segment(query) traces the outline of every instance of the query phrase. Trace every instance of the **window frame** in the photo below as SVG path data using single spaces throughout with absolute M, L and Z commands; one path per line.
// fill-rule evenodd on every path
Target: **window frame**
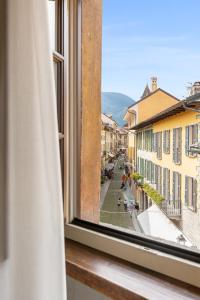
M 83 222 L 75 222 L 75 217 L 78 215 L 79 207 L 78 201 L 80 193 L 79 183 L 80 177 L 80 139 L 81 113 L 80 109 L 81 99 L 81 77 L 80 73 L 81 63 L 81 57 L 80 53 L 81 45 L 81 13 L 80 0 L 68 0 L 68 24 L 64 24 L 69 31 L 65 35 L 68 41 L 67 54 L 65 61 L 65 66 L 67 89 L 67 99 L 64 111 L 65 128 L 66 136 L 64 143 L 64 179 L 64 190 L 65 200 L 64 204 L 65 222 L 65 236 L 68 238 L 96 249 L 152 270 L 193 285 L 199 287 L 200 267 L 198 263 L 169 253 L 163 252 L 158 249 L 153 249 L 147 244 L 143 243 L 148 241 L 147 237 L 140 237 L 142 244 L 125 240 L 116 236 L 112 236 L 108 234 L 110 229 L 106 228 L 100 232 L 91 228 L 96 226 L 102 229 L 102 226 L 91 224 L 91 227 L 83 226 Z M 180 252 L 180 248 L 172 247 L 175 251 Z M 132 236 L 137 239 L 138 235 L 137 233 Z M 189 254 L 188 250 L 183 247 Z
M 185 199 L 184 204 L 187 208 L 196 213 L 197 211 L 197 181 L 194 177 L 188 176 L 186 174 L 185 179 Z M 190 202 L 189 199 L 189 186 L 190 184 L 191 191 L 190 191 L 192 195 L 191 200 Z
M 198 140 L 198 132 L 199 128 L 198 123 L 194 123 L 187 126 L 185 126 L 185 155 L 188 157 L 194 158 L 198 156 L 197 155 L 196 153 L 191 153 L 190 150 L 189 151 L 191 145 L 196 143 Z M 193 131 L 195 132 L 196 130 L 196 137 L 193 136 Z

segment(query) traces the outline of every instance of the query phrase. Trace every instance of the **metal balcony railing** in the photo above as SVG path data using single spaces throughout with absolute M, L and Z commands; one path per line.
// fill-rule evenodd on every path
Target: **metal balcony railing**
M 173 200 L 164 200 L 161 205 L 162 210 L 166 213 L 168 217 L 173 218 L 182 216 L 181 215 L 181 201 L 179 200 L 175 200 L 171 199 Z

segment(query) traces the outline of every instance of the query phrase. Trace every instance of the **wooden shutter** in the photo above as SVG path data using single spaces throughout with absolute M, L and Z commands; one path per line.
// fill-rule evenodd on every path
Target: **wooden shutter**
M 159 166 L 155 165 L 154 172 L 155 179 L 156 189 L 158 189 L 158 167 Z
M 162 132 L 160 132 L 160 151 L 159 158 L 162 159 Z
M 178 177 L 178 207 L 181 208 L 181 174 L 177 173 Z
M 155 150 L 157 153 L 158 149 L 158 133 L 156 133 L 155 140 Z
M 168 169 L 164 168 L 163 169 L 163 195 L 166 200 L 166 178 L 167 180 L 166 175 L 166 170 Z
M 177 163 L 181 163 L 182 159 L 182 128 L 178 128 L 178 151 L 177 155 L 178 155 Z
M 169 155 L 170 151 L 170 130 L 168 130 L 167 133 L 167 139 L 166 144 L 167 142 L 167 147 L 166 151 Z
M 160 186 L 159 191 L 162 196 L 162 167 L 160 167 Z M 161 143 L 161 145 L 162 145 L 162 144 Z
M 187 207 L 189 203 L 188 198 L 188 190 L 189 180 L 188 176 L 185 176 L 185 204 Z
M 151 182 L 154 183 L 155 183 L 154 171 L 155 165 L 154 167 L 154 163 L 152 163 L 151 170 Z
M 169 202 L 170 198 L 170 171 L 171 170 L 167 169 L 167 199 Z
M 189 150 L 188 152 L 189 148 L 189 126 L 186 126 L 185 129 L 185 155 L 188 156 L 189 154 Z
M 166 144 L 166 139 L 167 131 L 164 131 L 163 134 L 163 152 L 166 153 L 166 147 L 167 149 Z
M 153 130 L 151 130 L 150 133 L 150 150 L 152 153 L 153 149 Z
M 173 129 L 173 161 L 176 162 L 176 129 Z
M 193 179 L 193 190 L 192 188 L 193 193 L 192 198 L 193 209 L 196 213 L 197 209 L 197 180 L 195 179 Z
M 192 126 L 192 144 L 194 144 L 198 142 L 198 124 L 196 124 Z M 192 156 L 195 157 L 198 155 L 195 153 L 194 152 Z
M 176 182 L 175 177 L 176 179 L 176 174 L 177 173 L 173 172 L 173 186 L 172 190 L 173 198 L 173 202 L 175 202 L 175 196 L 176 192 L 175 194 L 176 188 Z

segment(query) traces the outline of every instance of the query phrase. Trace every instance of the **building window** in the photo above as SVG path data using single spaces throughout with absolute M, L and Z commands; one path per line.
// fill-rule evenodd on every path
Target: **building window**
M 172 199 L 172 203 L 175 210 L 179 211 L 179 215 L 181 212 L 181 174 L 180 174 L 177 172 L 173 172 L 173 182 Z
M 190 146 L 193 144 L 197 143 L 198 141 L 198 124 L 193 124 L 195 125 L 186 126 L 185 129 L 185 155 L 188 156 L 192 157 L 196 157 L 197 155 L 196 153 L 192 153 L 188 150 L 190 150 Z
M 170 200 L 170 170 L 167 168 L 163 168 L 163 196 L 165 200 L 165 201 L 169 202 Z
M 155 181 L 155 165 L 152 161 L 151 164 L 151 183 L 153 183 L 154 185 Z
M 145 130 L 144 133 L 144 150 L 151 152 L 153 147 L 152 148 L 153 140 L 153 130 L 149 129 L 151 130 Z
M 145 177 L 150 183 L 151 179 L 151 174 L 152 162 L 148 160 L 145 160 Z
M 54 65 L 54 69 L 55 85 L 57 100 L 57 110 L 58 124 L 59 134 L 60 156 L 62 177 L 62 185 L 64 189 L 64 136 L 65 138 L 64 131 L 64 97 L 65 93 L 64 76 L 65 51 L 64 44 L 64 23 L 65 15 L 64 4 L 64 0 L 49 0 L 48 3 L 49 20 L 50 28 L 50 38 L 52 53 L 52 57 Z
M 170 130 L 165 130 L 163 133 L 163 152 L 166 154 L 170 154 Z
M 157 159 L 160 159 L 158 160 L 162 159 L 162 132 L 156 132 L 158 133 L 154 133 L 154 150 L 157 154 Z
M 137 141 L 137 148 L 140 150 L 144 149 L 143 148 L 143 136 L 142 132 L 137 133 L 137 137 L 136 135 Z
M 181 164 L 182 156 L 182 128 L 176 128 L 174 129 L 173 130 L 173 160 L 175 164 Z
M 162 167 L 161 167 L 157 165 L 155 165 L 155 182 L 157 191 L 161 194 L 162 194 Z
M 140 173 L 144 178 L 145 176 L 145 160 L 142 158 L 140 158 Z
M 197 180 L 191 177 L 185 176 L 185 205 L 189 208 L 196 212 L 197 208 Z
M 79 24 L 82 28 L 79 36 L 80 40 L 79 47 L 81 48 L 70 52 L 73 58 L 68 61 L 73 64 L 73 59 L 76 52 L 80 55 L 80 61 L 75 62 L 75 72 L 78 65 L 80 74 L 72 74 L 70 84 L 70 89 L 72 96 L 70 99 L 71 112 L 76 116 L 71 126 L 70 151 L 73 155 L 73 145 L 76 141 L 77 147 L 77 157 L 81 158 L 77 165 L 76 155 L 70 157 L 69 163 L 71 167 L 68 173 L 70 178 L 77 180 L 77 185 L 73 183 L 69 185 L 69 197 L 73 203 L 70 202 L 69 209 L 70 215 L 75 216 L 76 219 L 70 218 L 73 222 L 73 226 L 69 226 L 69 239 L 70 237 L 70 230 L 74 231 L 74 239 L 86 241 L 94 241 L 93 236 L 97 239 L 97 243 L 93 243 L 94 247 L 101 245 L 109 246 L 110 243 L 102 243 L 99 236 L 95 234 L 95 230 L 104 230 L 105 236 L 102 238 L 109 239 L 109 231 L 107 232 L 105 226 L 101 227 L 102 223 L 109 224 L 121 226 L 121 220 L 125 216 L 125 227 L 129 220 L 132 226 L 132 221 L 122 205 L 118 209 L 117 202 L 119 195 L 121 177 L 120 173 L 122 170 L 116 166 L 115 170 L 116 183 L 111 182 L 110 187 L 109 205 L 108 207 L 105 199 L 105 205 L 99 205 L 99 199 L 100 191 L 98 183 L 100 181 L 97 175 L 100 168 L 100 164 L 97 155 L 101 151 L 96 138 L 100 131 L 95 120 L 99 120 L 95 105 L 97 104 L 100 111 L 100 99 L 101 95 L 100 82 L 97 84 L 100 77 L 101 68 L 101 54 L 99 50 L 101 45 L 101 26 L 99 25 L 101 21 L 101 8 L 98 4 L 98 1 L 87 1 L 81 0 L 81 8 Z M 134 145 L 138 145 L 138 149 L 144 149 L 143 133 L 141 132 L 136 135 L 137 143 L 135 143 L 135 132 L 129 131 L 129 138 L 130 147 Z M 156 165 L 156 171 L 154 166 L 151 171 L 153 182 L 156 176 L 157 189 L 161 192 L 163 182 L 162 179 L 162 168 Z M 82 228 L 76 235 L 77 217 L 83 220 L 80 226 L 87 226 L 84 221 L 98 223 L 94 225 L 93 233 L 89 230 L 84 231 Z M 137 169 L 140 174 L 149 178 L 148 171 L 145 176 L 144 158 L 137 159 Z M 141 208 L 144 195 L 140 185 L 136 191 L 139 208 Z M 162 132 L 160 142 L 154 151 L 157 152 L 158 157 L 162 157 Z M 76 131 L 77 127 L 81 129 L 76 139 L 72 133 Z M 79 88 L 77 92 L 72 93 L 73 85 L 77 84 Z M 126 253 L 134 253 L 134 244 L 133 251 L 121 252 L 126 259 Z M 112 249 L 118 249 L 118 245 L 105 251 L 112 253 Z M 167 243 L 163 243 L 163 249 L 167 248 Z M 74 15 L 71 21 L 79 19 Z M 76 107 L 80 110 L 80 114 L 74 114 L 77 112 Z M 69 2 L 72 6 L 76 1 L 72 1 Z M 144 148 L 149 149 L 148 142 Z M 142 156 L 139 150 L 136 155 Z M 77 41 L 77 35 L 72 41 Z M 149 261 L 145 256 L 143 261 Z M 73 29 L 73 23 L 69 28 Z M 92 236 L 85 238 L 87 234 Z M 154 137 L 160 136 L 155 133 Z M 159 243 L 163 242 L 160 237 Z M 127 193 L 122 190 L 123 195 Z M 80 99 L 76 98 L 80 94 Z M 146 158 L 150 157 L 146 153 Z M 158 220 L 158 230 L 160 225 Z M 120 238 L 117 243 L 121 243 Z M 122 233 L 120 237 L 124 238 Z M 150 163 L 146 162 L 146 166 Z M 142 182 L 141 178 L 138 182 Z M 137 259 L 134 260 L 137 264 Z M 158 142 L 156 138 L 155 143 Z M 126 229 L 124 232 L 126 236 Z M 97 37 L 99 42 L 96 41 Z M 81 201 L 75 201 L 77 199 Z

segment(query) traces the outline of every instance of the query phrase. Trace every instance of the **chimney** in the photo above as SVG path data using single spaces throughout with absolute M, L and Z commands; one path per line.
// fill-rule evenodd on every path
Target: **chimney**
M 157 77 L 151 77 L 151 92 L 155 92 L 153 91 L 157 90 Z
M 195 81 L 191 88 L 190 95 L 190 96 L 200 93 L 200 81 L 196 81 L 196 83 Z

